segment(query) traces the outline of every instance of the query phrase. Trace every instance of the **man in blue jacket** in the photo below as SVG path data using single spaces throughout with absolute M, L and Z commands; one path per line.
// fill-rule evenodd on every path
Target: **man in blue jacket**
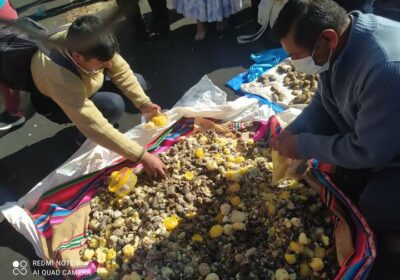
M 319 88 L 311 103 L 282 134 L 272 140 L 272 146 L 285 156 L 302 159 L 314 159 L 337 166 L 335 174 L 335 182 L 358 206 L 372 228 L 378 233 L 392 233 L 396 236 L 400 236 L 400 23 L 370 14 L 366 14 L 356 11 L 348 14 L 332 0 L 289 0 L 280 13 L 275 23 L 273 31 L 291 58 L 297 70 L 311 74 L 320 74 Z

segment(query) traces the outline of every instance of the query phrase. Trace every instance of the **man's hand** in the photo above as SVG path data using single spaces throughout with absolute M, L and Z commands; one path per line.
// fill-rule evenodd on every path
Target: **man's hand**
M 139 108 L 143 115 L 152 116 L 154 116 L 160 113 L 161 109 L 162 108 L 158 105 L 153 103 L 149 103 Z
M 298 136 L 287 130 L 284 130 L 284 131 L 275 137 L 271 139 L 270 145 L 273 149 L 277 150 L 280 154 L 289 158 L 298 159 L 299 157 L 297 150 L 297 146 Z
M 145 153 L 140 161 L 141 165 L 142 164 L 145 171 L 150 177 L 158 178 L 166 176 L 165 175 L 165 171 L 166 167 L 159 157 L 154 155 L 147 152 L 145 152 Z

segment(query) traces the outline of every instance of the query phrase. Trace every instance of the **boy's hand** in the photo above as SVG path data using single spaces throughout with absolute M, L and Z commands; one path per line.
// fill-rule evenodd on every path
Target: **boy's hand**
M 154 177 L 155 178 L 165 177 L 165 171 L 166 167 L 159 157 L 155 155 L 145 152 L 145 153 L 140 161 L 140 162 L 143 166 L 144 169 L 148 176 Z
M 158 105 L 151 102 L 139 108 L 143 115 L 149 115 L 154 116 L 160 113 L 161 111 L 161 107 Z

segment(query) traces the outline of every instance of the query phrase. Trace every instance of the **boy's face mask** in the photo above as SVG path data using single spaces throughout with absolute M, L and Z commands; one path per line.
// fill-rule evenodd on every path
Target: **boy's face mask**
M 315 46 L 311 55 L 300 59 L 292 59 L 291 62 L 298 72 L 303 72 L 307 74 L 319 74 L 326 71 L 330 68 L 330 60 L 332 55 L 333 49 L 330 50 L 330 53 L 328 59 L 326 63 L 322 65 L 319 65 L 315 64 L 315 62 L 313 58 L 313 56 L 315 52 Z

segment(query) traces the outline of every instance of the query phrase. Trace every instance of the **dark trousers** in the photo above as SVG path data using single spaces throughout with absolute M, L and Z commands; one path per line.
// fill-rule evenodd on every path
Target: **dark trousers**
M 166 0 L 148 0 L 150 6 L 152 10 L 153 18 L 153 32 L 163 34 L 170 32 L 169 25 L 169 17 L 167 5 Z M 144 28 L 144 24 L 139 5 L 137 0 L 117 0 L 118 5 L 124 13 L 127 19 L 131 21 L 137 28 Z
M 169 26 L 169 18 L 167 5 L 166 0 L 148 0 L 150 6 L 152 10 L 153 16 L 153 24 L 154 32 L 162 34 L 164 33 L 168 33 L 170 31 Z
M 364 170 L 350 170 L 341 168 L 337 168 L 333 176 L 333 181 L 359 208 L 373 230 L 379 233 L 400 233 L 400 168 L 388 168 L 380 171 Z
M 115 126 L 121 118 L 125 110 L 125 104 L 123 98 L 118 94 L 113 92 L 103 91 L 99 91 L 90 98 L 90 99 L 95 105 L 103 115 L 111 124 Z M 37 112 L 43 115 L 51 121 L 59 124 L 63 124 L 72 123 L 72 122 L 69 118 L 57 104 L 49 98 L 45 96 L 40 93 L 36 92 L 31 95 L 32 103 Z
M 341 6 L 348 12 L 355 10 L 359 10 L 365 13 L 372 12 L 373 8 L 373 2 L 376 2 L 373 0 L 333 0 L 336 2 Z

